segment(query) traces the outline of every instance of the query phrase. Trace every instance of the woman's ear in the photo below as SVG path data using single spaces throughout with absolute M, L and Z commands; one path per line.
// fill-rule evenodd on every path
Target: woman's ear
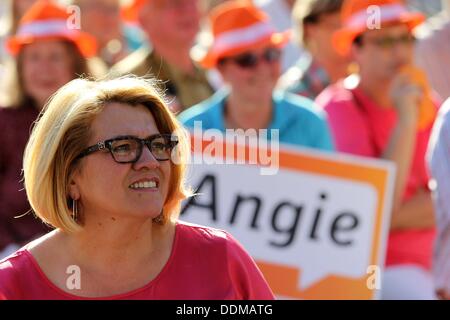
M 76 181 L 76 173 L 72 173 L 72 174 L 69 179 L 68 190 L 69 195 L 71 199 L 76 200 L 80 199 L 81 195 L 78 185 Z
M 224 68 L 224 64 L 223 62 L 221 63 L 217 63 L 216 65 L 216 69 L 223 78 Z
M 303 34 L 302 34 L 304 46 L 305 47 L 310 51 L 314 51 L 316 46 L 315 43 L 314 38 L 315 40 L 315 31 L 316 29 L 312 24 L 308 23 L 304 23 L 303 28 Z
M 360 57 L 361 47 L 356 44 L 352 44 L 351 47 L 351 51 L 350 49 L 349 55 L 354 62 L 359 64 L 360 60 Z

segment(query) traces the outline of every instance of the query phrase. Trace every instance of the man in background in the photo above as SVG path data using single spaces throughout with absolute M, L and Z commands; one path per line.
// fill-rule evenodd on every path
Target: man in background
M 133 4 L 140 27 L 146 33 L 151 48 L 145 47 L 139 49 L 115 65 L 112 69 L 112 75 L 134 74 L 138 76 L 150 75 L 162 81 L 162 88 L 169 97 L 170 108 L 175 112 L 179 112 L 211 96 L 213 92 L 205 73 L 191 58 L 190 53 L 199 29 L 201 14 L 200 0 L 134 0 Z

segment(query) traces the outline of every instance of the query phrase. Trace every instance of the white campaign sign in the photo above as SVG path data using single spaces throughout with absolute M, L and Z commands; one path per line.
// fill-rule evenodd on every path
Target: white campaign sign
M 330 275 L 341 276 L 347 278 L 360 278 L 365 276 L 370 265 L 375 228 L 374 227 L 379 197 L 379 194 L 371 184 L 348 179 L 281 167 L 277 175 L 261 176 L 258 165 L 227 164 L 196 164 L 191 167 L 189 181 L 199 194 L 195 198 L 185 201 L 181 217 L 182 220 L 226 230 L 238 239 L 255 260 L 298 268 L 302 272 L 297 284 L 298 290 L 304 290 Z M 339 156 L 339 162 L 368 163 L 373 167 L 376 162 L 353 157 Z M 382 249 L 386 240 L 389 203 L 386 207 L 381 242 Z M 307 151 L 308 157 L 315 152 Z M 386 163 L 377 163 L 382 167 Z M 325 157 L 318 153 L 319 158 Z

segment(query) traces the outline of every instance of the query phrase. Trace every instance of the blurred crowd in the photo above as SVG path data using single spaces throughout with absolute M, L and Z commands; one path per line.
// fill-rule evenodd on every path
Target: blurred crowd
M 47 232 L 48 228 L 31 214 L 21 176 L 23 155 L 32 125 L 50 97 L 65 84 L 78 77 L 99 78 L 117 77 L 130 74 L 157 78 L 171 109 L 186 127 L 191 127 L 200 120 L 204 129 L 279 129 L 280 142 L 332 152 L 340 152 L 393 161 L 397 168 L 382 297 L 386 299 L 450 299 L 450 145 L 449 116 L 450 96 L 450 0 L 419 1 L 385 0 L 73 0 L 7 0 L 0 3 L 0 260 L 29 241 Z M 369 11 L 374 4 L 379 10 Z

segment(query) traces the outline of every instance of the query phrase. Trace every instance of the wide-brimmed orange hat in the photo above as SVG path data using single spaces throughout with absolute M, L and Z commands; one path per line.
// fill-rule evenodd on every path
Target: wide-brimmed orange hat
M 347 55 L 350 51 L 351 46 L 355 38 L 366 30 L 374 29 L 382 25 L 396 22 L 406 24 L 411 31 L 425 20 L 424 14 L 409 11 L 402 0 L 345 0 L 342 6 L 341 15 L 343 27 L 333 35 L 333 45 L 337 52 L 343 55 Z
M 6 43 L 7 48 L 12 55 L 17 55 L 23 46 L 39 40 L 52 39 L 66 39 L 73 42 L 79 49 L 82 55 L 86 57 L 93 57 L 96 53 L 97 47 L 95 38 L 86 33 L 82 32 L 76 28 L 70 28 L 70 19 L 73 19 L 67 11 L 48 0 L 40 0 L 30 7 L 30 8 L 20 20 L 16 34 L 8 39 Z
M 214 68 L 220 58 L 237 55 L 246 51 L 268 45 L 280 47 L 284 45 L 289 41 L 291 33 L 290 30 L 283 32 L 277 32 L 269 21 L 269 17 L 262 11 L 253 5 L 251 1 L 243 0 L 230 0 L 214 8 L 209 16 L 212 32 L 212 42 L 206 53 L 203 57 L 198 58 L 198 62 L 205 68 Z
M 137 23 L 139 11 L 141 8 L 148 0 L 131 0 L 129 4 L 125 5 L 121 10 L 121 17 L 125 22 L 132 23 Z

